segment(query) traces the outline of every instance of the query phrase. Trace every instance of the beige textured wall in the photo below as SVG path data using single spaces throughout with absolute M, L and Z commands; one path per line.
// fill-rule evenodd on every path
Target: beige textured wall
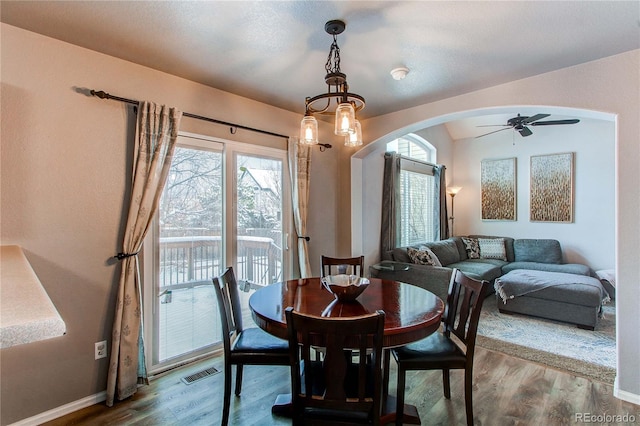
M 363 121 L 362 125 L 372 142 L 357 153 L 354 163 L 357 168 L 368 155 L 376 150 L 377 145 L 395 136 L 427 126 L 435 125 L 464 114 L 473 114 L 473 110 L 487 108 L 495 109 L 510 105 L 545 105 L 589 110 L 616 115 L 615 172 L 615 239 L 617 283 L 617 316 L 622 319 L 618 324 L 618 373 L 615 391 L 617 396 L 640 404 L 640 371 L 637 361 L 640 357 L 640 317 L 636 314 L 640 301 L 640 267 L 638 263 L 637 246 L 640 235 L 640 151 L 640 76 L 640 49 L 591 62 L 428 104 Z M 366 233 L 360 224 L 363 218 L 355 218 L 352 226 L 355 235 L 361 236 Z M 357 240 L 352 246 L 358 247 Z
M 0 355 L 0 424 L 8 424 L 102 392 L 106 387 L 107 359 L 94 361 L 94 342 L 110 338 L 116 284 L 120 269 L 108 259 L 119 251 L 123 232 L 121 224 L 126 213 L 131 164 L 131 109 L 120 102 L 102 100 L 82 94 L 82 88 L 104 90 L 114 95 L 168 104 L 189 112 L 287 135 L 297 135 L 302 112 L 295 114 L 19 29 L 2 23 L 1 56 L 2 66 L 1 133 L 1 243 L 22 245 L 35 271 L 67 325 L 67 335 L 51 340 L 3 349 Z M 337 210 L 336 172 L 339 148 L 322 153 L 314 147 L 312 157 L 312 187 L 310 217 L 311 255 L 318 260 L 321 253 L 336 251 L 336 224 L 331 212 Z M 286 140 L 240 130 L 231 136 L 227 127 L 184 118 L 181 130 L 286 149 Z M 321 122 L 321 134 L 326 137 L 332 133 Z M 330 138 L 326 142 L 336 145 L 340 141 Z

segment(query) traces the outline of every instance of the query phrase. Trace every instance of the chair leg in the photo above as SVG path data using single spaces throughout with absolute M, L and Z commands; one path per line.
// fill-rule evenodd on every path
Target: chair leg
M 383 371 L 382 386 L 383 404 L 385 403 L 388 395 L 389 382 L 390 358 L 390 350 L 384 348 L 383 353 Z
M 398 363 L 397 380 L 397 388 L 396 393 L 397 397 L 396 402 L 396 426 L 400 426 L 403 424 L 404 410 L 405 383 L 406 371 L 402 368 L 400 363 Z
M 473 419 L 472 396 L 472 369 L 468 367 L 465 371 L 465 404 L 467 424 L 469 426 L 473 426 Z
M 226 426 L 228 423 L 230 408 L 231 382 L 231 376 L 232 374 L 231 369 L 231 365 L 225 361 L 224 372 L 224 387 L 223 410 L 222 418 L 221 422 L 221 426 Z
M 237 364 L 236 367 L 236 376 L 235 391 L 235 395 L 240 397 L 242 385 L 243 369 L 243 365 L 241 364 Z
M 444 369 L 442 370 L 443 376 L 443 382 L 444 394 L 445 398 L 449 399 L 451 398 L 450 387 L 450 378 L 449 369 Z

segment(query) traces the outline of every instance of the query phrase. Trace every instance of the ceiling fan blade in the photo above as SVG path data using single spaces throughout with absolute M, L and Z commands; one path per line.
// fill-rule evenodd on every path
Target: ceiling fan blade
M 506 124 L 498 124 L 494 125 L 478 125 L 475 127 L 510 127 L 510 125 Z
M 505 130 L 507 130 L 511 127 L 510 126 L 508 127 L 491 132 L 480 135 L 475 137 L 474 139 L 476 139 L 485 136 L 495 133 Z
M 526 137 L 531 135 L 533 134 L 529 128 L 525 127 L 522 127 L 524 128 L 518 130 L 522 137 Z
M 522 119 L 522 124 L 529 124 L 533 122 L 547 117 L 551 115 L 549 114 L 536 114 L 536 115 L 529 117 L 523 120 Z
M 555 120 L 539 122 L 529 123 L 533 126 L 550 125 L 573 124 L 575 124 L 579 122 L 581 120 L 577 119 L 569 119 L 565 120 Z

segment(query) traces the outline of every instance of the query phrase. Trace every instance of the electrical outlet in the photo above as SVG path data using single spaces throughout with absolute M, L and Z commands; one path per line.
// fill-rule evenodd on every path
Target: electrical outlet
M 107 357 L 107 342 L 105 339 L 104 341 L 98 342 L 95 343 L 95 358 L 96 360 Z

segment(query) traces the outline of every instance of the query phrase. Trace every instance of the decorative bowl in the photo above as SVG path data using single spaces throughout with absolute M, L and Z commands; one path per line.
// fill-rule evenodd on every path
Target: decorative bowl
M 322 278 L 321 280 L 324 287 L 335 296 L 338 301 L 345 302 L 353 301 L 366 289 L 370 282 L 369 279 L 354 275 L 339 274 L 341 275 L 329 275 Z

